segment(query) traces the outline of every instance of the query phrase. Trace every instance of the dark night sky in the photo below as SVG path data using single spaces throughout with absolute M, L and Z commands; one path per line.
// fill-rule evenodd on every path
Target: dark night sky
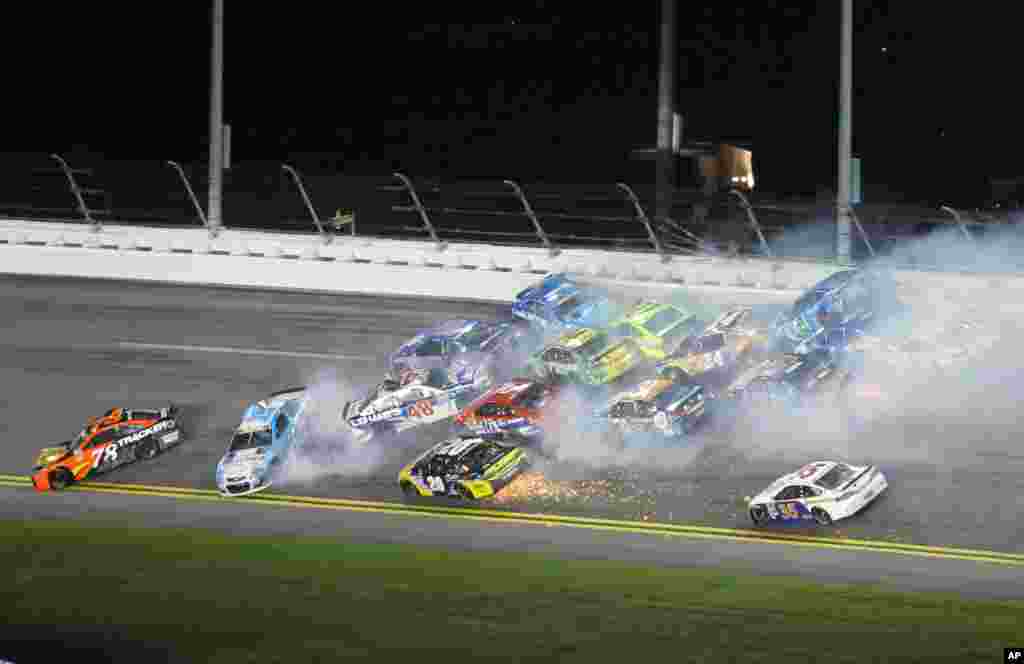
M 473 3 L 378 3 L 379 9 L 347 3 L 261 3 L 226 0 L 225 119 L 234 128 L 233 159 L 343 164 L 348 171 L 397 164 L 418 175 L 478 173 L 563 180 L 623 177 L 629 149 L 654 145 L 659 2 L 600 3 L 553 2 Z M 8 150 L 37 152 L 87 150 L 112 158 L 203 160 L 207 137 L 211 2 L 38 3 L 11 15 L 24 29 L 6 45 L 5 104 Z M 1016 13 L 1010 3 L 934 4 L 856 0 L 854 150 L 863 158 L 866 197 L 930 198 L 940 192 L 968 205 L 984 194 L 986 176 L 1017 174 L 1018 112 L 1013 100 L 1017 65 Z M 679 100 L 688 139 L 730 137 L 754 143 L 760 188 L 781 192 L 812 192 L 834 186 L 839 34 L 839 2 L 796 2 L 681 3 L 679 9 Z

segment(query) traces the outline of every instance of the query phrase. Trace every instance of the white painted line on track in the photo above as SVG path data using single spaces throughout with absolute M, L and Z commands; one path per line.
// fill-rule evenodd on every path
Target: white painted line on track
M 362 356 L 331 354 L 251 348 L 220 347 L 210 346 L 163 344 L 128 342 L 117 342 L 120 348 L 136 350 L 157 350 L 191 352 L 218 353 L 246 355 L 255 355 L 300 358 L 340 360 L 364 360 L 369 358 Z

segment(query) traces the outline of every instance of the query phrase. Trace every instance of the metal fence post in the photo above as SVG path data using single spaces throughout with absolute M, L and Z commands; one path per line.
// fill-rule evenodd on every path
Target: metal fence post
M 859 219 L 858 215 L 855 213 L 854 206 L 851 204 L 848 209 L 853 223 L 863 239 L 871 257 L 875 258 L 875 252 L 868 236 Z
M 298 173 L 289 165 L 283 163 L 282 169 L 288 172 L 292 177 L 297 186 L 307 208 L 312 217 L 313 221 L 325 244 L 330 244 L 333 238 L 333 236 L 326 233 L 316 212 L 308 196 Z
M 739 198 L 745 210 L 749 222 L 759 239 L 762 249 L 767 256 L 774 256 L 764 236 L 761 228 L 748 199 L 743 193 L 735 189 L 731 189 L 729 192 Z
M 642 221 L 647 231 L 652 244 L 659 255 L 662 262 L 670 262 L 670 256 L 665 253 L 664 249 L 651 224 L 638 198 L 635 193 L 628 184 L 620 182 L 616 186 L 624 192 L 634 208 L 637 218 Z
M 432 223 L 410 179 L 400 172 L 394 172 L 393 176 L 400 180 L 406 188 L 413 202 L 414 206 L 417 210 L 424 225 L 433 240 L 437 246 L 438 251 L 443 251 L 448 245 L 440 240 Z
M 519 184 L 511 180 L 503 180 L 504 185 L 511 187 L 514 190 L 522 205 L 526 214 L 531 220 L 534 226 L 537 235 L 549 252 L 551 256 L 556 256 L 560 253 L 559 249 L 555 247 L 548 237 L 532 207 L 529 202 Z
M 949 213 L 953 216 L 961 231 L 965 238 L 969 241 L 973 241 L 973 237 L 967 227 L 964 223 L 959 213 L 954 209 L 948 206 L 941 206 L 940 209 Z
M 103 229 L 101 224 L 92 218 L 91 212 L 85 202 L 81 191 L 76 181 L 70 168 L 64 159 L 60 155 L 54 154 L 49 155 L 59 162 L 65 174 L 72 192 L 76 198 L 79 210 L 90 224 L 93 232 L 97 232 Z
M 176 161 L 167 160 L 167 163 L 176 170 L 188 194 L 203 225 L 211 231 L 211 236 L 214 234 L 210 227 L 205 214 L 200 205 L 181 166 Z

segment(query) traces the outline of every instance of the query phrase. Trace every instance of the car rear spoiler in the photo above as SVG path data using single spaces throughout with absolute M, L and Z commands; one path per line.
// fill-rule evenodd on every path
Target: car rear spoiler
M 285 394 L 296 392 L 304 391 L 309 388 L 306 386 L 298 386 L 290 388 L 276 391 L 270 394 L 268 398 L 271 398 Z
M 850 487 L 857 483 L 863 476 L 871 472 L 874 468 L 874 466 L 868 466 L 859 474 L 845 485 L 839 490 L 840 492 L 845 491 Z

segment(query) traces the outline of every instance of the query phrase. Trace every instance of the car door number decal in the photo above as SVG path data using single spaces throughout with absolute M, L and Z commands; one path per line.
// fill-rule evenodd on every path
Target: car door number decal
M 445 489 L 444 482 L 440 477 L 435 476 L 431 476 L 426 479 L 431 490 L 431 491 L 444 493 Z
M 433 405 L 430 400 L 422 400 L 412 404 L 409 408 L 409 414 L 413 417 L 427 417 L 433 415 L 434 413 Z
M 799 518 L 799 514 L 794 503 L 788 502 L 779 504 L 779 512 L 783 519 L 792 519 Z

